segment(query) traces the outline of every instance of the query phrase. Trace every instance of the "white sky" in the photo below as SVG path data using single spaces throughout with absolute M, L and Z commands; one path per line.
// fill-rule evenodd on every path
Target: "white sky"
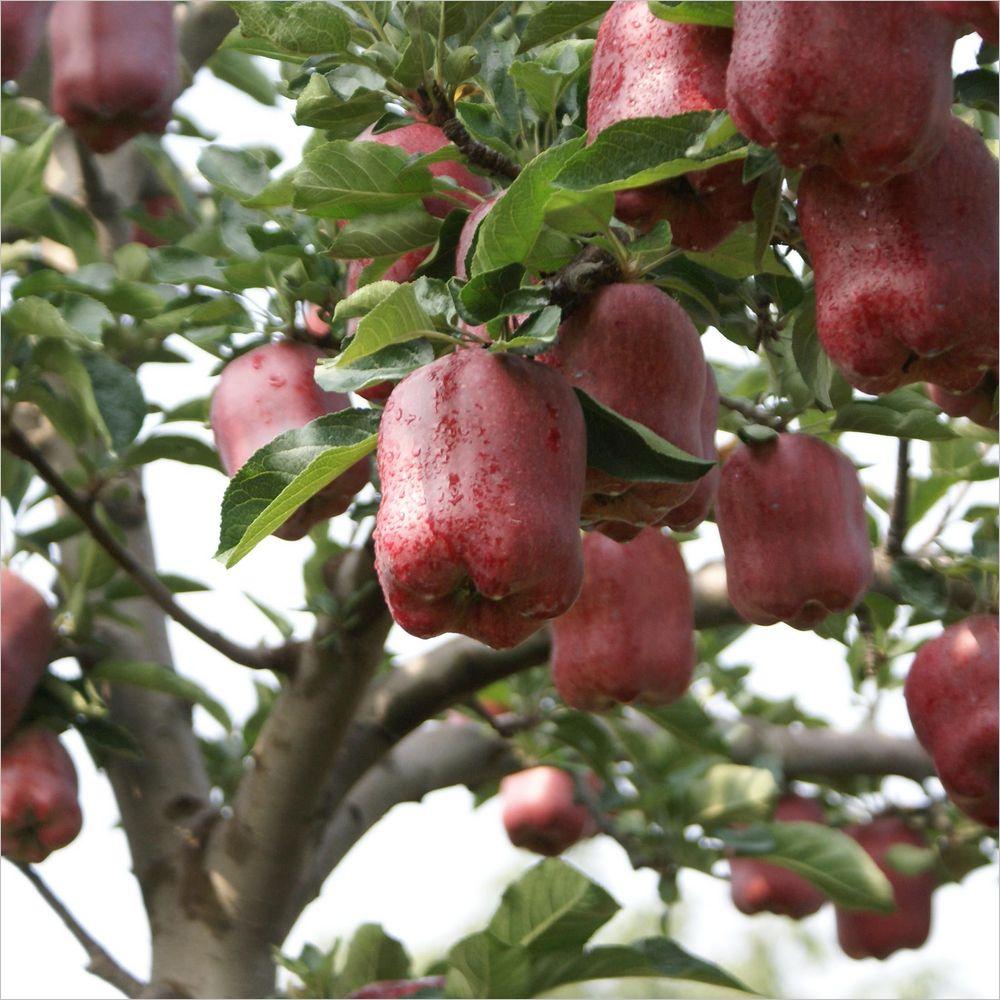
M 453 787 L 395 809 L 348 855 L 294 930 L 285 950 L 294 955 L 307 940 L 323 946 L 365 922 L 378 921 L 405 943 L 419 963 L 433 960 L 460 937 L 485 923 L 506 884 L 535 859 L 511 847 L 502 831 L 495 799 L 474 811 L 468 791 Z M 909 996 L 987 998 L 999 996 L 997 870 L 992 866 L 936 893 L 933 935 L 922 951 L 898 953 L 885 963 L 850 961 L 837 950 L 831 906 L 799 925 L 775 916 L 742 917 L 729 903 L 727 882 L 687 871 L 681 878 L 683 903 L 674 913 L 670 931 L 687 949 L 738 974 L 762 941 L 775 949 L 782 995 L 805 998 Z M 148 467 L 146 484 L 160 571 L 177 571 L 211 585 L 211 593 L 180 596 L 185 607 L 244 643 L 278 640 L 276 631 L 244 597 L 246 592 L 279 609 L 295 610 L 304 602 L 300 568 L 309 544 L 269 540 L 231 571 L 213 561 L 224 478 L 208 470 L 162 461 Z M 142 978 L 149 974 L 148 930 L 110 788 L 74 734 L 65 739 L 80 774 L 85 829 L 74 843 L 41 865 L 41 873 L 85 926 L 128 969 Z M 85 954 L 13 866 L 3 863 L 0 905 L 0 994 L 4 997 L 115 997 L 117 992 L 84 971 Z M 748 685 L 767 698 L 797 697 L 803 707 L 845 730 L 862 724 L 868 704 L 853 694 L 841 645 L 782 626 L 752 630 L 727 651 L 726 662 L 754 664 Z M 202 71 L 180 102 L 180 109 L 225 145 L 271 143 L 294 163 L 309 130 L 295 126 L 287 109 L 265 109 Z M 633 872 L 618 845 L 601 836 L 570 851 L 568 857 L 613 894 L 625 909 L 603 933 L 629 939 L 655 933 L 662 910 L 651 871 Z M 238 668 L 173 624 L 169 634 L 178 668 L 209 689 L 239 719 L 253 708 L 252 672 Z M 212 359 L 180 342 L 194 360 L 191 366 L 148 365 L 141 374 L 147 398 L 167 407 L 207 392 Z M 843 444 L 866 468 L 864 480 L 890 493 L 894 471 L 895 440 L 848 434 Z M 911 731 L 900 694 L 883 697 L 876 716 L 881 729 L 903 735 Z M 716 530 L 707 524 L 701 539 L 684 547 L 689 569 L 721 556 Z M 738 362 L 748 356 L 711 331 L 703 340 L 710 358 Z M 167 139 L 172 154 L 192 174 L 200 143 L 177 137 Z M 921 789 L 904 779 L 891 779 L 885 787 L 895 802 L 920 803 Z M 52 579 L 45 562 L 32 559 L 15 567 L 44 588 Z M 395 630 L 391 642 L 397 651 L 417 650 L 422 643 Z M 975 50 L 971 37 L 959 43 L 957 61 L 969 66 Z M 24 520 L 24 530 L 48 522 L 52 513 L 42 507 Z M 915 444 L 915 472 L 927 470 L 927 445 Z M 215 724 L 199 709 L 195 719 L 202 732 L 216 733 Z M 994 484 L 978 485 L 969 498 L 994 496 Z M 293 614 L 300 634 L 307 633 L 309 617 Z M 10 551 L 10 524 L 3 525 L 4 552 Z

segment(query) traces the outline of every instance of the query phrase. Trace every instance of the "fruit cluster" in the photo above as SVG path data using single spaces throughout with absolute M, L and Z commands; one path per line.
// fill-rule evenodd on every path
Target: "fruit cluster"
M 738 445 L 720 467 L 715 442 L 719 396 L 696 329 L 679 304 L 653 284 L 623 280 L 603 286 L 564 318 L 555 346 L 534 359 L 489 352 L 486 327 L 466 327 L 467 344 L 391 384 L 373 386 L 364 395 L 384 405 L 377 454 L 381 500 L 375 530 L 376 569 L 394 621 L 417 637 L 459 632 L 499 649 L 514 646 L 551 621 L 553 682 L 567 705 L 590 712 L 621 704 L 664 705 L 686 692 L 695 663 L 692 593 L 678 544 L 660 530 L 690 531 L 714 511 L 723 544 L 730 601 L 753 624 L 813 629 L 832 613 L 850 611 L 872 585 L 873 557 L 860 481 L 848 457 L 817 437 L 792 432 Z M 616 0 L 600 26 L 593 58 L 587 113 L 589 141 L 622 120 L 725 108 L 748 137 L 771 148 L 798 178 L 798 212 L 816 283 L 818 335 L 831 358 L 855 387 L 878 394 L 921 379 L 945 411 L 995 424 L 997 256 L 997 170 L 978 132 L 951 116 L 951 52 L 958 21 L 981 21 L 973 5 L 829 3 L 740 3 L 733 30 L 666 22 L 637 0 Z M 956 804 L 984 823 L 996 825 L 996 674 L 980 652 L 958 683 L 955 648 L 947 633 L 918 658 L 907 692 L 916 727 Z M 212 405 L 212 423 L 224 465 L 230 474 L 276 433 L 345 406 L 343 397 L 319 391 L 311 379 L 317 348 L 272 342 L 227 365 Z M 641 232 L 667 218 L 675 247 L 709 251 L 752 215 L 754 181 L 744 185 L 741 165 L 732 163 L 617 195 L 616 216 Z M 713 466 L 695 483 L 623 480 L 588 464 L 584 421 L 573 387 Z M 504 820 L 513 842 L 541 853 L 558 853 L 594 829 L 567 773 L 540 766 L 505 779 Z M 798 876 L 750 859 L 733 859 L 733 896 L 740 909 L 806 915 L 823 899 Z M 503 195 L 451 160 L 430 167 L 458 184 L 456 197 L 473 207 L 458 240 L 453 272 L 465 280 L 478 228 Z M 347 505 L 367 475 L 356 465 L 295 514 L 277 534 L 294 538 Z M 976 702 L 977 729 L 960 747 L 932 721 L 949 680 Z M 423 121 L 360 138 L 423 154 L 447 145 L 440 129 Z M 848 954 L 888 952 L 881 944 L 858 945 L 896 918 L 843 912 L 838 921 Z M 884 843 L 912 836 L 888 817 L 851 832 L 881 864 Z M 780 803 L 775 818 L 822 821 L 818 805 L 792 797 Z M 431 251 L 429 246 L 400 257 L 383 277 L 410 280 Z M 308 333 L 325 338 L 329 330 L 315 309 L 307 318 Z M 367 260 L 348 267 L 347 293 L 357 290 Z M 443 217 L 449 203 L 427 197 L 426 210 Z M 894 886 L 911 884 L 894 870 Z M 875 106 L 871 92 L 891 95 Z

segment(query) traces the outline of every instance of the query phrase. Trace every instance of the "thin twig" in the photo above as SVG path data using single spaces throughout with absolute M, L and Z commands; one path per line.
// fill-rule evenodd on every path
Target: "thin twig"
M 16 863 L 20 871 L 32 884 L 41 896 L 84 949 L 89 959 L 88 971 L 107 982 L 128 997 L 133 998 L 141 996 L 147 984 L 134 977 L 118 964 L 104 948 L 86 932 L 77 920 L 29 864 Z
M 200 621 L 180 606 L 169 589 L 155 575 L 150 573 L 96 516 L 93 502 L 79 497 L 39 450 L 33 446 L 17 428 L 11 426 L 3 430 L 2 445 L 12 454 L 26 461 L 81 522 L 94 539 L 161 610 L 183 627 L 234 662 L 255 669 L 267 669 L 282 673 L 288 673 L 294 652 L 288 646 L 275 649 L 251 648 L 240 645 Z
M 898 444 L 895 490 L 886 542 L 886 551 L 891 558 L 898 558 L 904 554 L 904 539 L 908 529 L 909 501 L 909 438 L 900 438 Z
M 514 181 L 520 173 L 520 167 L 507 157 L 488 146 L 472 138 L 456 116 L 454 106 L 436 81 L 430 94 L 423 86 L 418 91 L 422 111 L 429 121 L 439 127 L 445 135 L 463 154 L 468 162 L 492 173 Z
M 766 426 L 778 431 L 784 431 L 786 423 L 785 419 L 774 414 L 748 401 L 725 396 L 720 396 L 720 404 L 726 408 L 743 416 L 748 420 L 759 425 Z

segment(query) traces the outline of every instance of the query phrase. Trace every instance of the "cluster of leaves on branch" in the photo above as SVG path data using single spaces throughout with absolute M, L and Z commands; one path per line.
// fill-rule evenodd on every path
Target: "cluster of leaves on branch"
M 751 110 L 716 107 L 587 125 L 598 27 L 610 3 L 294 2 L 234 4 L 239 22 L 205 64 L 217 77 L 265 105 L 289 98 L 297 125 L 312 129 L 298 164 L 269 147 L 227 148 L 175 111 L 174 132 L 202 142 L 196 177 L 185 177 L 158 136 L 140 133 L 127 147 L 144 181 L 125 204 L 43 101 L 12 88 L 2 93 L 4 269 L 2 494 L 16 518 L 56 495 L 66 506 L 44 527 L 15 533 L 14 552 L 39 554 L 54 565 L 58 603 L 53 654 L 75 656 L 83 669 L 72 681 L 42 674 L 49 651 L 29 658 L 31 699 L 15 723 L 79 729 L 98 763 L 142 754 L 136 738 L 108 712 L 110 689 L 131 684 L 202 706 L 225 733 L 198 741 L 218 800 L 232 808 L 273 708 L 294 680 L 299 649 L 283 612 L 255 602 L 286 642 L 279 650 L 246 650 L 177 608 L 172 596 L 207 589 L 197 580 L 137 568 L 124 549 L 125 529 L 143 516 L 134 474 L 150 462 L 179 461 L 233 476 L 222 504 L 218 558 L 231 567 L 270 536 L 311 539 L 303 580 L 323 657 L 345 651 L 379 594 L 373 574 L 347 596 L 332 584 L 350 553 L 329 537 L 328 518 L 344 514 L 363 538 L 383 488 L 368 456 L 387 449 L 421 378 L 450 357 L 464 375 L 502 358 L 507 371 L 573 371 L 574 336 L 596 322 L 667 298 L 677 316 L 668 364 L 684 369 L 683 332 L 727 340 L 745 360 L 697 368 L 698 399 L 708 401 L 686 447 L 598 400 L 587 385 L 564 394 L 583 417 L 589 530 L 585 554 L 668 524 L 681 543 L 695 536 L 718 488 L 714 430 L 723 431 L 733 471 L 757 448 L 784 449 L 784 470 L 758 473 L 776 508 L 801 491 L 794 469 L 858 502 L 847 536 L 862 554 L 846 599 L 775 614 L 741 594 L 761 560 L 734 554 L 757 516 L 732 480 L 718 495 L 732 604 L 695 578 L 691 595 L 678 545 L 648 556 L 680 574 L 674 609 L 657 624 L 660 646 L 677 636 L 673 685 L 645 687 L 648 705 L 603 711 L 637 693 L 600 675 L 581 677 L 570 612 L 554 626 L 549 670 L 549 641 L 535 634 L 531 652 L 430 698 L 395 727 L 365 701 L 359 718 L 387 740 L 347 783 L 457 701 L 465 708 L 438 725 L 473 726 L 513 747 L 522 774 L 558 767 L 568 808 L 587 808 L 566 844 L 600 830 L 658 875 L 663 902 L 674 904 L 683 868 L 714 875 L 732 860 L 734 902 L 748 913 L 783 906 L 744 897 L 736 874 L 794 873 L 804 915 L 831 899 L 849 955 L 879 954 L 858 922 L 891 911 L 904 883 L 923 896 L 996 858 L 982 787 L 968 789 L 934 718 L 920 736 L 949 794 L 877 822 L 908 821 L 871 846 L 863 818 L 885 812 L 884 775 L 929 779 L 935 769 L 914 745 L 887 762 L 791 766 L 770 741 L 777 730 L 850 742 L 797 703 L 754 695 L 728 649 L 750 626 L 784 620 L 840 644 L 855 694 L 875 715 L 882 694 L 903 688 L 901 661 L 920 646 L 922 625 L 997 613 L 997 505 L 965 503 L 969 484 L 996 480 L 995 377 L 984 376 L 974 412 L 931 348 L 867 384 L 817 331 L 835 310 L 812 268 L 831 249 L 820 232 L 825 205 L 878 197 L 833 175 L 801 183 L 802 170 L 746 136 Z M 654 975 L 743 990 L 739 981 L 660 936 L 624 946 L 587 946 L 617 907 L 608 895 L 569 866 L 547 859 L 507 890 L 489 926 L 457 943 L 409 994 L 364 993 L 366 983 L 409 980 L 414 971 L 402 947 L 378 928 L 363 927 L 349 947 L 281 959 L 308 996 L 390 995 L 527 996 L 584 979 Z M 143 593 L 238 663 L 274 670 L 281 684 L 257 683 L 258 710 L 241 722 L 197 684 L 158 663 L 114 656 L 105 629 L 131 626 L 127 602 Z M 997 138 L 996 45 L 983 41 L 976 68 L 952 80 L 957 142 Z M 210 356 L 223 374 L 215 395 L 167 408 L 146 397 L 136 373 L 152 362 L 183 368 L 194 351 Z M 901 441 L 896 495 L 859 488 L 851 460 L 830 450 L 847 431 Z M 705 484 L 694 514 L 673 502 L 623 527 L 612 500 L 638 486 L 685 487 Z M 305 372 L 309 389 L 265 423 L 244 419 L 250 378 L 292 383 Z M 378 569 L 396 620 L 417 635 L 457 629 L 500 648 L 536 633 L 471 627 L 460 614 L 428 627 L 424 606 L 405 619 Z M 649 18 L 713 31 L 733 26 L 732 3 L 650 3 Z M 706 237 L 684 208 L 720 190 L 688 179 L 709 176 L 742 192 L 722 230 Z M 157 124 L 124 112 L 111 139 L 86 131 L 67 108 L 65 79 L 51 105 L 97 153 Z M 79 153 L 86 204 L 57 189 L 54 166 Z M 520 412 L 500 411 L 533 462 L 547 442 Z M 789 527 L 774 518 L 754 535 L 780 549 Z M 387 478 L 381 518 L 410 507 Z M 372 682 L 386 690 L 402 672 L 384 655 Z M 639 576 L 626 565 L 602 578 L 602 593 Z M 781 809 L 808 791 L 817 821 Z M 818 533 L 839 541 L 843 511 L 834 509 Z M 926 446 L 929 468 L 910 468 L 909 442 Z M 931 677 L 925 701 L 953 696 L 946 681 Z M 471 783 L 481 800 L 498 793 L 496 775 Z M 949 57 L 954 27 L 930 13 Z M 560 480 L 537 503 L 567 504 Z M 440 130 L 441 141 L 401 137 L 414 128 Z M 628 629 L 656 615 L 637 600 Z M 899 69 L 894 100 L 903 102 L 909 78 Z M 615 680 L 639 669 L 631 649 Z M 553 528 L 548 568 L 561 565 Z M 252 56 L 278 66 L 276 84 Z M 578 543 L 576 509 L 565 533 Z M 211 420 L 217 449 L 199 430 Z

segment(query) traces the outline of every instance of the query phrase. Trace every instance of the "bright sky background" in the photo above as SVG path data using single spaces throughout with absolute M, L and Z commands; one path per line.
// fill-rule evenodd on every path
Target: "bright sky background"
M 461 936 L 485 924 L 505 886 L 535 858 L 510 846 L 502 830 L 496 799 L 475 810 L 468 790 L 453 787 L 398 807 L 357 845 L 295 928 L 284 950 L 295 955 L 306 941 L 322 946 L 365 922 L 378 921 L 407 945 L 419 965 L 437 957 Z M 896 996 L 990 998 L 1000 995 L 997 961 L 998 922 L 996 866 L 935 893 L 933 935 L 921 952 L 899 952 L 885 963 L 849 961 L 836 947 L 833 909 L 829 905 L 800 925 L 769 915 L 745 918 L 730 905 L 727 882 L 687 871 L 681 877 L 683 903 L 671 915 L 670 931 L 685 948 L 738 974 L 764 944 L 775 949 L 780 994 L 802 998 Z M 243 595 L 247 593 L 278 609 L 298 609 L 304 600 L 300 569 L 310 544 L 269 540 L 231 571 L 212 560 L 218 537 L 218 514 L 226 480 L 210 470 L 162 461 L 147 467 L 146 487 L 160 570 L 184 573 L 213 587 L 213 591 L 178 598 L 191 611 L 243 643 L 278 640 L 277 632 Z M 131 973 L 148 976 L 149 934 L 110 787 L 74 734 L 65 739 L 79 771 L 85 828 L 76 841 L 41 865 L 41 874 L 83 924 Z M 86 973 L 84 952 L 14 867 L 3 863 L 0 905 L 0 995 L 13 998 L 116 997 L 114 989 Z M 869 705 L 853 693 L 841 645 L 782 626 L 752 630 L 726 651 L 725 662 L 754 664 L 747 684 L 768 698 L 796 697 L 805 709 L 846 730 L 862 725 Z M 286 107 L 268 110 L 202 71 L 179 102 L 180 110 L 226 145 L 270 143 L 294 163 L 310 130 L 295 126 Z M 656 933 L 663 910 L 651 871 L 632 871 L 622 849 L 604 836 L 573 848 L 566 857 L 606 887 L 624 908 L 602 934 L 622 941 Z M 239 719 L 254 706 L 252 672 L 235 666 L 173 624 L 169 631 L 178 669 L 208 688 Z M 174 346 L 194 359 L 191 366 L 146 365 L 141 379 L 148 399 L 166 407 L 209 392 L 213 359 L 179 340 Z M 848 434 L 843 444 L 865 468 L 864 480 L 891 493 L 895 440 Z M 699 540 L 684 546 L 689 569 L 722 556 L 717 531 L 707 523 Z M 908 735 L 911 730 L 900 694 L 882 699 L 876 721 L 887 732 Z M 713 331 L 703 338 L 709 358 L 740 363 L 750 357 Z M 193 175 L 200 143 L 173 136 L 166 140 L 173 156 Z M 891 778 L 885 789 L 894 802 L 916 804 L 924 799 L 918 785 Z M 44 588 L 52 576 L 43 560 L 17 560 L 14 567 Z M 403 654 L 424 645 L 395 629 L 390 644 Z M 48 522 L 53 516 L 45 504 L 23 520 L 25 531 Z M 976 45 L 971 37 L 959 42 L 956 63 L 972 65 Z M 928 446 L 915 443 L 915 471 L 926 471 Z M 195 719 L 202 732 L 215 733 L 217 725 L 199 709 Z M 980 484 L 969 499 L 993 497 L 995 484 Z M 11 550 L 11 524 L 3 524 L 3 552 Z M 308 631 L 309 615 L 296 613 L 299 635 Z M 334 528 L 346 538 L 347 523 Z

